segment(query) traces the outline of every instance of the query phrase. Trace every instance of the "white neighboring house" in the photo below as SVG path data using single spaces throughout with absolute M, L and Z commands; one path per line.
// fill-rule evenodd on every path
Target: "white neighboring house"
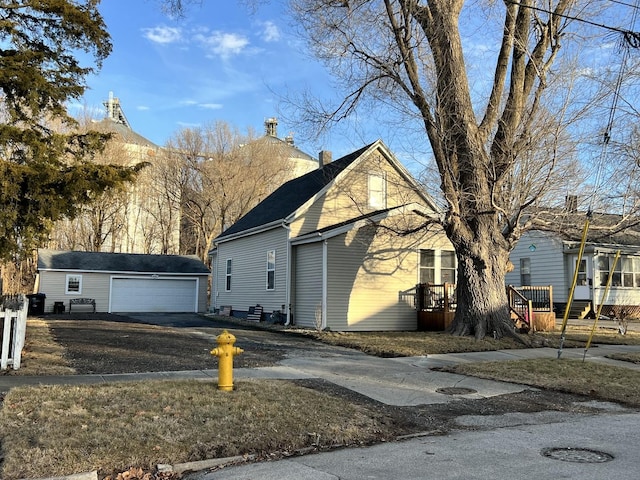
M 87 298 L 95 300 L 96 311 L 113 313 L 140 312 L 207 312 L 207 290 L 209 271 L 205 264 L 196 256 L 156 255 L 68 251 L 38 249 L 38 293 L 45 293 L 45 312 L 53 312 L 55 303 L 60 301 L 68 313 L 71 299 Z
M 284 184 L 214 240 L 215 247 L 210 253 L 212 260 L 212 309 L 230 311 L 236 316 L 245 316 L 253 306 L 261 305 L 265 314 L 283 310 L 289 321 L 301 326 L 341 331 L 412 330 L 417 329 L 417 314 L 413 304 L 402 294 L 422 282 L 455 282 L 456 265 L 452 246 L 439 227 L 417 229 L 438 215 L 434 203 L 380 140 L 330 163 L 328 152 L 321 152 L 317 169 Z
M 531 230 L 524 234 L 510 255 L 514 268 L 506 277 L 506 284 L 516 286 L 553 286 L 553 297 L 557 316 L 563 315 L 576 267 L 578 272 L 573 302 L 579 307 L 574 312 L 579 318 L 595 313 L 599 304 L 603 303 L 602 315 L 611 317 L 630 316 L 640 317 L 640 229 L 634 225 L 625 225 L 619 215 L 593 213 L 582 260 L 577 266 L 579 250 L 586 213 L 572 212 L 557 216 L 553 225 Z M 614 270 L 610 290 L 603 302 L 602 297 L 615 255 L 619 249 L 622 254 Z

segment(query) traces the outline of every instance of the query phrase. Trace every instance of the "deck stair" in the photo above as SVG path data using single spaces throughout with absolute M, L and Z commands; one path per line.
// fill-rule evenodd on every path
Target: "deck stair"
M 575 319 L 582 319 L 586 317 L 590 313 L 592 309 L 591 302 L 587 300 L 574 300 L 571 305 L 568 318 Z M 564 310 L 562 310 L 561 314 L 564 315 Z

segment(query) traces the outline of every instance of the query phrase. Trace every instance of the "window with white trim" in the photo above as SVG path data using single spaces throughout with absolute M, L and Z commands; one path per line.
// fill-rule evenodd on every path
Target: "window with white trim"
M 369 207 L 377 209 L 382 209 L 386 208 L 386 178 L 384 173 L 370 173 L 368 176 L 368 201 Z
M 452 284 L 456 283 L 456 257 L 454 251 L 446 251 L 442 250 L 444 251 L 440 251 L 440 283 L 448 283 Z
M 275 250 L 271 250 L 267 252 L 266 275 L 266 290 L 275 290 L 275 273 L 276 261 Z
M 419 278 L 420 283 L 425 284 L 435 284 L 435 250 L 420 250 L 420 265 Z
M 621 256 L 616 265 L 612 277 L 611 287 L 640 287 L 640 257 L 630 256 Z M 597 258 L 597 264 L 599 275 L 599 286 L 606 286 L 611 266 L 613 265 L 615 256 L 613 255 L 600 254 Z
M 82 275 L 74 274 L 66 274 L 65 294 L 82 294 Z
M 527 286 L 531 285 L 531 265 L 530 258 L 520 258 L 520 286 Z
M 456 283 L 456 273 L 457 265 L 455 251 L 443 250 L 421 249 L 419 252 L 419 283 L 442 284 L 447 283 L 452 284 Z
M 232 269 L 232 259 L 228 259 L 226 260 L 225 281 L 225 291 L 231 291 Z

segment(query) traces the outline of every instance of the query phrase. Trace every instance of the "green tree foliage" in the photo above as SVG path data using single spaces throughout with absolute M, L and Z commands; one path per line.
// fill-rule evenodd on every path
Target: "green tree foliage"
M 2 106 L 0 129 L 0 258 L 8 259 L 19 252 L 33 248 L 46 238 L 53 222 L 65 216 L 72 217 L 81 205 L 91 202 L 105 191 L 133 179 L 142 166 L 126 167 L 93 164 L 92 157 L 103 149 L 109 136 L 95 132 L 79 133 L 75 122 L 66 112 L 66 102 L 80 98 L 86 88 L 85 77 L 99 67 L 111 50 L 110 38 L 97 7 L 99 0 L 72 1 L 68 0 L 0 0 L 0 102 Z M 90 65 L 82 65 L 82 58 L 90 58 Z

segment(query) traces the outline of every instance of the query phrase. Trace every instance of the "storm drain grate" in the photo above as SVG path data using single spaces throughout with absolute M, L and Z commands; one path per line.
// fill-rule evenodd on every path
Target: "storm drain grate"
M 439 388 L 435 392 L 447 395 L 465 395 L 470 394 L 477 393 L 477 391 L 473 389 L 464 387 L 445 387 Z
M 566 447 L 564 448 L 547 448 L 542 450 L 541 453 L 543 456 L 562 461 L 580 463 L 603 463 L 613 460 L 613 456 L 605 452 L 584 448 L 578 448 Z

